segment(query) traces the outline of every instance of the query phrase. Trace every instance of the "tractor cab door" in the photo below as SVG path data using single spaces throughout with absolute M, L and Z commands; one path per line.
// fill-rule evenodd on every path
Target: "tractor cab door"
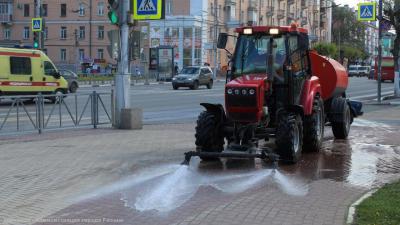
M 287 74 L 288 90 L 288 100 L 289 104 L 295 105 L 299 105 L 303 86 L 306 79 L 308 75 L 308 63 L 307 50 L 300 39 L 301 39 L 301 35 L 293 34 L 288 37 L 287 41 L 288 45 L 288 62 L 289 62 Z

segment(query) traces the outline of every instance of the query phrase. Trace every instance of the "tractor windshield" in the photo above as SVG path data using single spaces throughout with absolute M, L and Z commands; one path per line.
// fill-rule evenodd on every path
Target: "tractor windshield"
M 274 67 L 272 71 L 276 73 L 283 68 L 283 64 L 286 57 L 285 44 L 283 36 L 279 37 L 272 37 L 268 35 L 252 34 L 254 35 L 241 35 L 238 40 L 233 60 L 232 73 L 233 71 L 233 78 L 247 74 L 253 74 L 262 73 L 266 74 L 268 65 L 267 60 L 268 54 L 272 53 L 273 67 Z M 273 42 L 273 47 L 272 51 L 269 49 L 271 38 Z

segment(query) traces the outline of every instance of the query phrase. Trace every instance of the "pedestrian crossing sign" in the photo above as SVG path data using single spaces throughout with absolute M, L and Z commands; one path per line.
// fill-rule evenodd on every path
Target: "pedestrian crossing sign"
M 42 18 L 32 18 L 32 31 L 35 32 L 41 32 L 42 30 Z
M 376 19 L 376 2 L 366 2 L 362 3 L 359 3 L 358 6 L 358 20 L 361 21 L 375 21 Z
M 164 17 L 164 8 L 163 6 L 164 0 L 133 0 L 133 19 L 136 20 L 156 20 L 163 19 Z

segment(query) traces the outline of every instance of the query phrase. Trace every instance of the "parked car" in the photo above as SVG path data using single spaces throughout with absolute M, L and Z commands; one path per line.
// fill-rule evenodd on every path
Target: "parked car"
M 349 77 L 354 76 L 359 76 L 359 69 L 358 71 L 359 65 L 350 65 L 348 71 L 348 75 Z
M 197 89 L 201 85 L 206 85 L 208 89 L 211 89 L 213 85 L 213 73 L 209 66 L 190 66 L 182 69 L 179 74 L 172 79 L 172 85 L 174 90 L 178 89 L 180 87 L 189 87 L 192 89 Z
M 60 69 L 59 72 L 64 79 L 67 80 L 68 84 L 68 89 L 70 93 L 75 93 L 79 87 L 78 82 L 78 75 L 70 70 Z
M 358 76 L 367 77 L 369 75 L 371 68 L 370 66 L 359 66 L 358 69 Z

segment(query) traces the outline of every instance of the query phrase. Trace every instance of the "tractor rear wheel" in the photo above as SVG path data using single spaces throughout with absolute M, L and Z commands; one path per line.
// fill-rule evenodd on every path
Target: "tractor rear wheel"
M 292 164 L 297 162 L 301 155 L 302 146 L 303 140 L 303 129 L 302 120 L 300 116 L 293 113 L 284 113 L 279 117 L 276 134 L 276 147 L 277 147 L 276 151 L 280 158 L 283 162 Z
M 346 99 L 339 97 L 340 98 L 335 98 L 332 100 L 331 109 L 332 114 L 330 120 L 331 120 L 333 135 L 334 133 L 335 138 L 340 139 L 346 139 L 348 136 L 350 130 L 350 126 L 352 121 L 352 116 L 349 105 L 348 104 L 346 100 Z
M 207 111 L 203 111 L 199 116 L 197 121 L 197 125 L 195 129 L 195 143 L 197 147 L 197 151 L 204 152 L 222 152 L 224 147 L 224 137 L 222 131 L 218 127 L 218 123 L 217 119 L 215 115 Z M 209 160 L 215 158 L 205 157 L 200 157 L 204 160 Z
M 325 121 L 324 114 L 324 107 L 323 102 L 320 97 L 315 97 L 313 105 L 312 115 L 308 116 L 305 116 L 304 120 L 303 145 L 303 150 L 309 152 L 318 152 L 322 146 L 322 142 L 324 134 Z

